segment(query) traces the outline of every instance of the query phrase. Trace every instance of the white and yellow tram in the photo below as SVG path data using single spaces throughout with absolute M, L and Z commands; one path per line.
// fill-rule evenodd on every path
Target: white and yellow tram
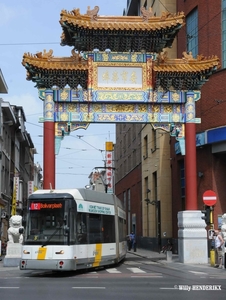
M 31 195 L 28 200 L 28 208 L 27 221 L 20 265 L 21 270 L 35 269 L 46 270 L 61 270 L 61 271 L 82 269 L 114 264 L 119 262 L 125 258 L 126 254 L 126 215 L 121 202 L 115 195 L 93 191 L 85 189 L 71 189 L 67 190 L 38 190 Z

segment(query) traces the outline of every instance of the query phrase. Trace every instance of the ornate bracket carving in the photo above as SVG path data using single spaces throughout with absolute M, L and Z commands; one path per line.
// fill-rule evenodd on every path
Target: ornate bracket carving
M 152 9 L 150 6 L 149 10 L 146 10 L 144 6 L 142 6 L 140 10 L 141 10 L 141 14 L 143 19 L 143 21 L 148 21 L 150 17 L 154 16 L 153 15 Z
M 43 52 L 40 52 L 36 53 L 36 57 L 46 59 L 52 58 L 53 56 L 53 51 L 51 48 L 47 53 L 45 48 Z
M 90 6 L 88 6 L 87 11 L 87 15 L 89 15 L 90 16 L 92 20 L 96 21 L 97 19 L 97 15 L 99 11 L 99 7 L 97 6 L 94 7 L 94 9 L 90 9 Z

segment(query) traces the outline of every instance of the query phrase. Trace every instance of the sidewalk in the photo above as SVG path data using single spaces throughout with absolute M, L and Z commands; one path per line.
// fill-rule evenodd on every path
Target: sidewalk
M 178 262 L 179 264 L 179 258 L 177 254 L 172 254 L 172 257 L 165 255 L 167 254 L 161 253 L 160 253 L 145 249 L 141 248 L 137 248 L 136 252 L 132 251 L 129 251 L 127 252 L 136 256 L 138 256 L 149 259 L 156 262 L 163 263 L 174 263 Z
M 193 269 L 198 270 L 203 272 L 214 273 L 223 272 L 226 276 L 226 269 L 220 269 L 212 267 L 209 260 L 207 264 L 193 264 L 183 263 L 179 262 L 179 258 L 178 254 L 172 254 L 172 257 L 167 255 L 163 253 L 160 253 L 145 249 L 139 248 L 138 248 L 136 252 L 130 251 L 126 252 L 130 255 L 138 256 L 144 258 L 148 259 L 152 261 L 171 268 L 180 270 L 185 269 Z

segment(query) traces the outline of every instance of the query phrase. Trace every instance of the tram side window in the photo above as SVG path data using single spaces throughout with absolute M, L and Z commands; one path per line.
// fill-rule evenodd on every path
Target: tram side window
M 72 245 L 76 243 L 76 229 L 75 214 L 75 209 L 73 208 L 70 209 L 69 218 L 69 224 L 70 232 L 69 230 L 70 234 L 70 244 Z
M 102 215 L 90 214 L 89 215 L 89 243 L 91 244 L 98 243 L 102 243 L 103 239 L 102 238 L 103 234 L 102 236 L 101 216 Z
M 77 230 L 77 242 L 80 244 L 87 244 L 87 214 L 83 213 L 78 213 L 77 216 L 77 222 L 76 226 Z
M 102 228 L 103 236 L 103 242 L 106 243 L 111 243 L 115 242 L 115 223 L 114 216 L 104 215 L 103 216 L 103 224 Z
M 100 243 L 111 243 L 115 242 L 116 237 L 115 236 L 115 223 L 114 216 L 105 215 L 93 214 L 78 213 L 76 219 L 76 223 L 77 243 L 80 244 L 86 244 L 87 242 L 91 244 Z M 88 222 L 87 224 L 87 220 L 88 218 Z M 87 233 L 87 229 L 88 227 L 88 231 Z
M 126 237 L 126 221 L 123 219 L 119 217 L 118 220 L 119 227 L 118 225 L 119 231 L 119 240 L 120 242 L 125 241 Z
M 111 243 L 115 242 L 115 225 L 114 216 L 104 215 L 89 214 L 89 242 L 90 244 L 95 243 Z

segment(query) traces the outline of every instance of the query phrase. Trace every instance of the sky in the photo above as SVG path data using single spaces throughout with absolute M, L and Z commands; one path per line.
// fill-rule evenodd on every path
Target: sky
M 71 54 L 71 47 L 67 46 L 60 46 L 60 39 L 62 32 L 61 27 L 59 23 L 61 10 L 66 8 L 67 12 L 79 7 L 81 14 L 85 14 L 89 5 L 91 9 L 96 5 L 99 6 L 99 15 L 123 15 L 123 10 L 126 6 L 127 0 L 84 0 L 80 1 L 76 0 L 51 0 L 1 0 L 0 5 L 0 68 L 2 72 L 8 88 L 8 94 L 0 94 L 0 97 L 12 105 L 22 106 L 26 117 L 26 130 L 31 136 L 34 146 L 38 152 L 35 155 L 34 162 L 40 164 L 43 168 L 43 124 L 39 122 L 39 118 L 43 116 L 43 103 L 38 97 L 38 90 L 34 87 L 35 83 L 26 80 L 26 70 L 22 65 L 23 54 L 28 53 L 35 54 L 40 51 L 52 49 L 55 57 L 60 56 L 69 57 Z M 72 132 L 70 136 L 65 137 L 62 141 L 60 151 L 56 158 L 56 188 L 76 188 L 83 187 L 89 183 L 89 175 L 95 168 L 104 166 L 105 152 L 105 143 L 108 141 L 115 142 L 115 124 L 90 124 L 87 130 L 80 129 Z

